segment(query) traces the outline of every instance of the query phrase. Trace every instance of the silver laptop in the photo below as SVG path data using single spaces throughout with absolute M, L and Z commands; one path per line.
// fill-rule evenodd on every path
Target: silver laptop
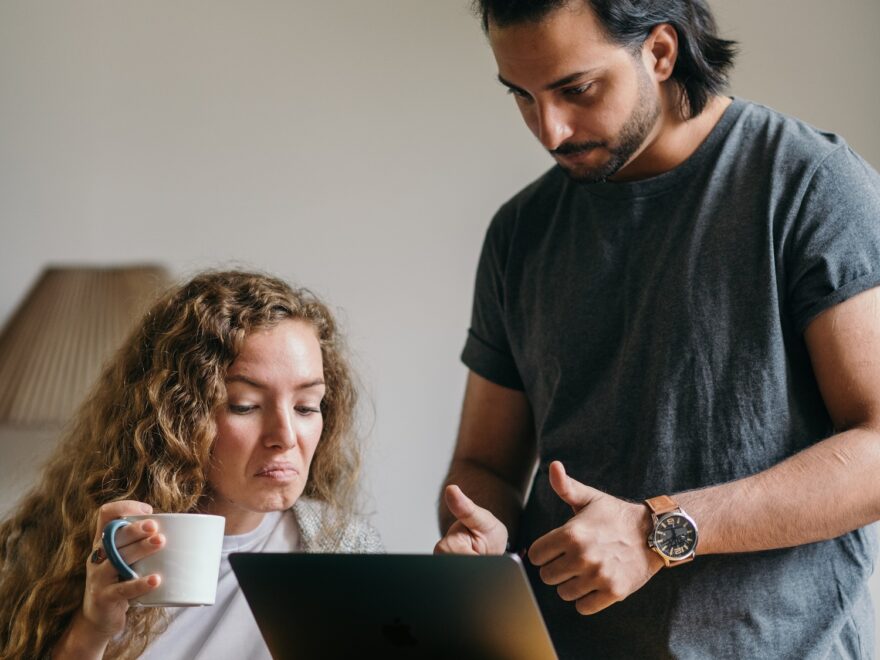
M 414 555 L 364 555 L 268 553 L 233 553 L 229 560 L 269 649 L 276 660 L 372 657 L 394 659 L 552 660 L 557 658 L 519 557 L 511 555 L 485 557 Z

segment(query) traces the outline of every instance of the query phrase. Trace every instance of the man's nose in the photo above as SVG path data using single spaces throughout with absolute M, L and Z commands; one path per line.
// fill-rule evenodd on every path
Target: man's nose
M 567 109 L 563 108 L 552 102 L 538 103 L 537 112 L 537 137 L 542 145 L 548 150 L 554 150 L 571 137 L 574 132 L 570 115 Z

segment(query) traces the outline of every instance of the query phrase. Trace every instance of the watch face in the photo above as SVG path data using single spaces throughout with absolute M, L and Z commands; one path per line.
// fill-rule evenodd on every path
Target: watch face
M 654 545 L 660 552 L 671 560 L 683 559 L 693 553 L 697 542 L 697 532 L 695 524 L 688 516 L 678 513 L 671 513 L 662 516 L 655 527 L 653 534 Z

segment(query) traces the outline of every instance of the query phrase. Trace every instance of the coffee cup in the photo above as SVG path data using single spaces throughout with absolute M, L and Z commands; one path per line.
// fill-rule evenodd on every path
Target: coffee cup
M 110 521 L 103 530 L 102 543 L 108 558 L 124 580 L 133 579 L 152 574 L 158 574 L 161 578 L 160 585 L 148 593 L 131 601 L 133 606 L 154 607 L 173 607 L 213 605 L 215 600 L 225 523 L 225 518 L 221 516 L 185 513 L 158 513 L 128 516 Z M 127 525 L 146 519 L 154 520 L 166 540 L 165 546 L 155 553 L 129 565 L 122 558 L 116 546 L 115 537 L 118 530 Z

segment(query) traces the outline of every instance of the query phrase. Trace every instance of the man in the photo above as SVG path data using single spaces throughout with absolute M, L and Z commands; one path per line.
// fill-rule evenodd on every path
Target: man
M 436 552 L 502 553 L 508 541 L 524 552 L 537 596 L 560 657 L 631 658 L 790 658 L 865 657 L 873 655 L 873 614 L 867 587 L 876 549 L 871 523 L 880 517 L 880 254 L 880 177 L 841 140 L 753 103 L 721 96 L 735 44 L 719 39 L 705 0 L 481 0 L 479 7 L 502 83 L 511 91 L 527 125 L 557 164 L 501 208 L 488 230 L 477 274 L 472 324 L 462 358 L 470 369 L 459 434 L 440 510 L 442 536 Z

